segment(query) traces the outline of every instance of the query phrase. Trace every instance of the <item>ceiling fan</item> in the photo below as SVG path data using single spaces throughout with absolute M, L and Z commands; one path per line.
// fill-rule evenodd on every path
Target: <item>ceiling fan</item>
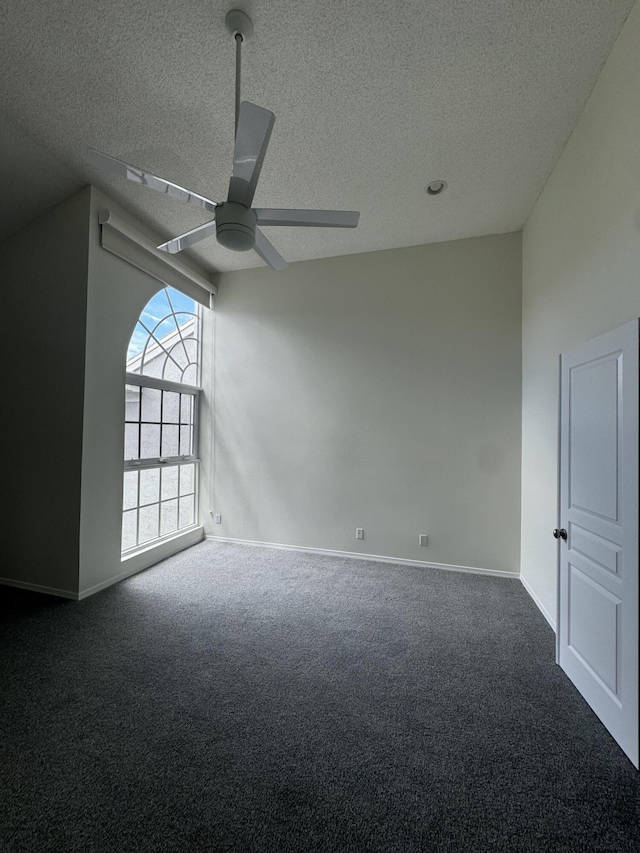
M 273 270 L 284 270 L 288 264 L 257 226 L 291 226 L 352 228 L 357 226 L 360 214 L 354 211 L 253 208 L 252 202 L 276 116 L 268 110 L 246 101 L 240 102 L 241 62 L 242 44 L 253 36 L 253 25 L 249 17 L 241 10 L 232 10 L 226 15 L 225 24 L 236 43 L 235 121 L 236 126 L 232 173 L 226 202 L 216 202 L 148 172 L 90 148 L 87 155 L 90 163 L 137 183 L 214 213 L 214 219 L 160 245 L 158 249 L 174 254 L 214 234 L 222 246 L 237 251 L 254 250 Z

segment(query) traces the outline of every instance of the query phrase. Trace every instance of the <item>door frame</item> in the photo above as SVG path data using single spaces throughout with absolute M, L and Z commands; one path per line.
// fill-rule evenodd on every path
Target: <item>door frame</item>
M 640 320 L 636 318 L 609 331 L 576 345 L 559 356 L 558 408 L 557 481 L 557 524 L 560 529 L 571 524 L 566 516 L 571 507 L 563 505 L 563 444 L 562 440 L 563 422 L 563 408 L 571 400 L 563 401 L 563 378 L 565 362 L 579 350 L 616 334 L 621 336 L 620 352 L 629 353 L 629 341 L 624 340 L 624 335 L 634 334 L 634 355 L 629 367 L 629 355 L 623 363 L 620 389 L 622 388 L 622 455 L 618 460 L 618 471 L 635 471 L 635 481 L 631 483 L 625 478 L 620 480 L 619 488 L 635 496 L 632 502 L 631 525 L 635 525 L 635 541 L 631 556 L 631 568 L 635 573 L 627 583 L 621 594 L 622 614 L 626 613 L 624 606 L 625 599 L 629 601 L 636 597 L 635 617 L 636 664 L 640 653 L 640 607 L 637 599 L 640 595 L 640 387 Z M 560 665 L 563 632 L 566 626 L 561 608 L 563 547 L 570 545 L 558 538 L 556 565 L 556 663 Z M 638 770 L 638 742 L 640 735 L 640 695 L 638 665 L 635 669 L 635 702 L 630 701 L 627 694 L 627 706 L 635 707 L 636 721 L 635 743 L 629 745 L 631 752 L 619 742 L 621 748 Z M 586 697 L 592 690 L 585 682 L 585 695 L 570 675 L 563 669 L 613 738 L 618 740 L 595 708 Z M 623 508 L 620 523 L 629 524 L 627 511 Z M 624 570 L 625 561 L 623 556 L 623 568 L 622 581 L 630 575 Z M 625 407 L 625 401 L 629 399 L 629 388 L 633 388 L 630 403 Z M 624 637 L 629 635 L 626 628 L 621 641 L 624 650 Z M 633 465 L 625 465 L 625 460 L 630 458 Z M 628 438 L 630 434 L 634 437 L 630 446 Z M 601 341 L 603 347 L 609 346 L 605 340 Z M 595 703 L 599 704 L 598 696 L 593 696 Z M 624 672 L 630 673 L 627 665 Z

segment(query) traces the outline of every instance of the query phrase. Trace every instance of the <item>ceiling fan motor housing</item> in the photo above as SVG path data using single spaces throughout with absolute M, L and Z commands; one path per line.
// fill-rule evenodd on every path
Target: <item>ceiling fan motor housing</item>
M 234 251 L 247 251 L 254 248 L 255 244 L 256 216 L 255 212 L 241 204 L 232 202 L 226 202 L 216 207 L 216 233 L 218 242 L 223 246 Z

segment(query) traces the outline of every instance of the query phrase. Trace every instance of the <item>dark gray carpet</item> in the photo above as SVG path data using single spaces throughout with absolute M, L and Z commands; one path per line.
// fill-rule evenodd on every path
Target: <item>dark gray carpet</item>
M 205 543 L 78 604 L 3 588 L 0 848 L 4 851 L 494 851 L 640 851 L 640 777 L 554 662 L 554 636 L 518 581 L 226 545 Z

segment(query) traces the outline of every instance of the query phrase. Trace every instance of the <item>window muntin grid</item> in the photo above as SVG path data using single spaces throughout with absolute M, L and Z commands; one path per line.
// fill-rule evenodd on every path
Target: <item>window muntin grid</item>
M 127 372 L 140 374 L 192 386 L 198 386 L 200 369 L 200 335 L 199 308 L 193 300 L 173 288 L 167 287 L 152 298 L 143 311 L 132 334 L 127 360 Z
M 168 286 L 151 299 L 140 316 L 129 344 L 125 393 L 125 465 L 123 499 L 122 553 L 127 554 L 196 524 L 197 520 L 197 426 L 200 368 L 200 309 L 193 300 Z
M 195 524 L 197 473 L 197 462 L 189 462 L 158 467 L 126 470 L 124 476 L 123 520 L 122 529 L 122 549 L 124 553 L 149 544 Z
M 125 435 L 124 458 L 130 465 L 143 460 L 177 460 L 196 456 L 195 429 L 195 417 L 198 400 L 198 392 L 151 387 L 140 384 L 128 383 L 125 387 Z

